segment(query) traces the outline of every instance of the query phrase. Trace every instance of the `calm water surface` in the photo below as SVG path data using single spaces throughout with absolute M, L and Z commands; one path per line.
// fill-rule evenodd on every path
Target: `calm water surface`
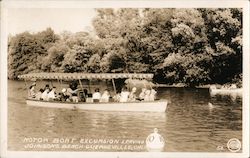
M 8 81 L 8 146 L 9 150 L 27 150 L 24 146 L 24 138 L 74 138 L 79 139 L 83 138 L 100 139 L 100 138 L 107 139 L 111 138 L 116 139 L 145 140 L 154 128 L 158 128 L 160 133 L 166 141 L 166 145 L 164 151 L 172 152 L 176 151 L 181 152 L 190 152 L 194 151 L 209 152 L 228 152 L 226 145 L 228 140 L 232 138 L 236 138 L 242 140 L 242 98 L 232 98 L 228 96 L 223 96 L 210 97 L 208 89 L 174 88 L 158 88 L 158 97 L 168 99 L 169 101 L 168 108 L 165 113 L 121 112 L 106 112 L 88 111 L 70 110 L 66 109 L 44 108 L 27 106 L 25 102 L 26 93 L 24 82 L 18 81 Z M 208 103 L 214 104 L 213 108 L 209 108 Z M 223 147 L 223 150 L 216 150 L 218 146 Z M 70 149 L 76 151 L 84 151 L 79 149 Z M 145 150 L 137 150 L 140 151 L 147 151 Z M 89 151 L 95 151 L 94 149 Z

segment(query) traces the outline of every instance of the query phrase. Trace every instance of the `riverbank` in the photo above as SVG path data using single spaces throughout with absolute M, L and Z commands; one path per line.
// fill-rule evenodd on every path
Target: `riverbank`
M 130 87 L 144 87 L 151 88 L 149 87 L 162 88 L 191 88 L 188 84 L 182 83 L 164 84 L 154 83 L 151 81 L 145 80 L 131 79 L 127 79 L 126 81 L 125 79 L 125 84 Z M 192 87 L 193 88 L 202 88 L 207 89 L 211 87 L 211 86 L 215 86 L 217 88 L 225 87 L 229 87 L 233 84 L 236 84 L 237 86 L 237 88 L 242 88 L 242 85 L 238 83 L 230 83 L 220 84 L 214 83 L 216 84 L 210 84 L 200 85 Z M 88 85 L 90 83 L 86 82 L 82 84 L 84 85 Z M 92 84 L 96 82 L 92 81 Z M 12 80 L 15 81 L 19 81 L 17 80 Z M 100 81 L 97 82 L 100 83 Z M 93 87 L 93 85 L 90 86 Z M 107 85 L 106 81 L 105 82 Z
M 153 88 L 154 87 L 158 87 L 171 88 L 178 88 L 191 87 L 186 84 L 182 83 L 178 83 L 176 84 L 154 84 Z M 207 89 L 211 87 L 211 86 L 215 86 L 217 88 L 225 87 L 229 87 L 231 85 L 235 83 L 227 83 L 225 84 L 209 84 L 196 86 L 193 88 L 202 88 Z M 237 85 L 238 88 L 241 88 L 242 86 Z

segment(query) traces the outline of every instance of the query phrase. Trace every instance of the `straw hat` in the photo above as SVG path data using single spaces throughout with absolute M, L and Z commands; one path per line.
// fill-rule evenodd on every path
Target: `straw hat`
M 67 91 L 66 90 L 64 87 L 62 90 L 63 93 Z
M 135 87 L 133 87 L 132 90 L 132 92 L 136 92 L 137 88 Z

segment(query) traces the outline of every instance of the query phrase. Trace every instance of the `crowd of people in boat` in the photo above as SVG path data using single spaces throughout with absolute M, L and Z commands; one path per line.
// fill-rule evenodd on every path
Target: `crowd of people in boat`
M 125 102 L 146 101 L 154 101 L 157 93 L 154 89 L 150 89 L 142 88 L 140 92 L 137 92 L 137 88 L 135 87 L 134 87 L 129 91 L 127 87 L 125 85 L 122 89 L 121 92 L 116 94 L 112 96 L 111 95 L 108 89 L 106 89 L 101 93 L 99 88 L 96 88 L 93 94 L 89 93 L 87 89 L 79 90 L 76 85 L 71 85 L 70 84 L 68 88 L 62 88 L 61 92 L 57 92 L 57 88 L 54 86 L 50 87 L 47 83 L 44 88 L 41 88 L 37 93 L 36 90 L 36 83 L 33 83 L 30 87 L 28 93 L 28 98 L 31 99 L 47 101 L 52 101 L 73 102 Z

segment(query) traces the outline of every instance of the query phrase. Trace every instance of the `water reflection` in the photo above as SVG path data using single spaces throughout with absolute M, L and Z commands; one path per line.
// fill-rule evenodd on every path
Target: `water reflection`
M 164 151 L 182 151 L 190 152 L 194 151 L 211 152 L 218 152 L 216 149 L 218 145 L 226 146 L 227 141 L 231 138 L 238 138 L 240 141 L 242 137 L 242 99 L 238 97 L 232 100 L 229 96 L 210 96 L 208 89 L 174 88 L 158 88 L 158 97 L 170 100 L 166 113 L 134 112 L 105 112 L 77 110 L 46 108 L 27 106 L 24 99 L 26 94 L 22 82 L 13 81 L 9 81 L 9 93 L 8 97 L 9 101 L 8 110 L 8 141 L 9 149 L 16 150 L 23 150 L 23 145 L 21 141 L 24 137 L 50 137 L 97 138 L 120 138 L 145 140 L 154 128 L 158 128 L 160 133 L 167 142 Z M 212 108 L 208 105 L 212 103 Z
M 56 116 L 54 112 L 52 111 L 46 111 L 42 113 L 41 117 L 41 121 L 44 126 L 45 129 L 47 129 L 47 132 L 51 133 L 55 133 L 55 131 L 53 131 L 53 127 L 55 126 L 55 122 Z

